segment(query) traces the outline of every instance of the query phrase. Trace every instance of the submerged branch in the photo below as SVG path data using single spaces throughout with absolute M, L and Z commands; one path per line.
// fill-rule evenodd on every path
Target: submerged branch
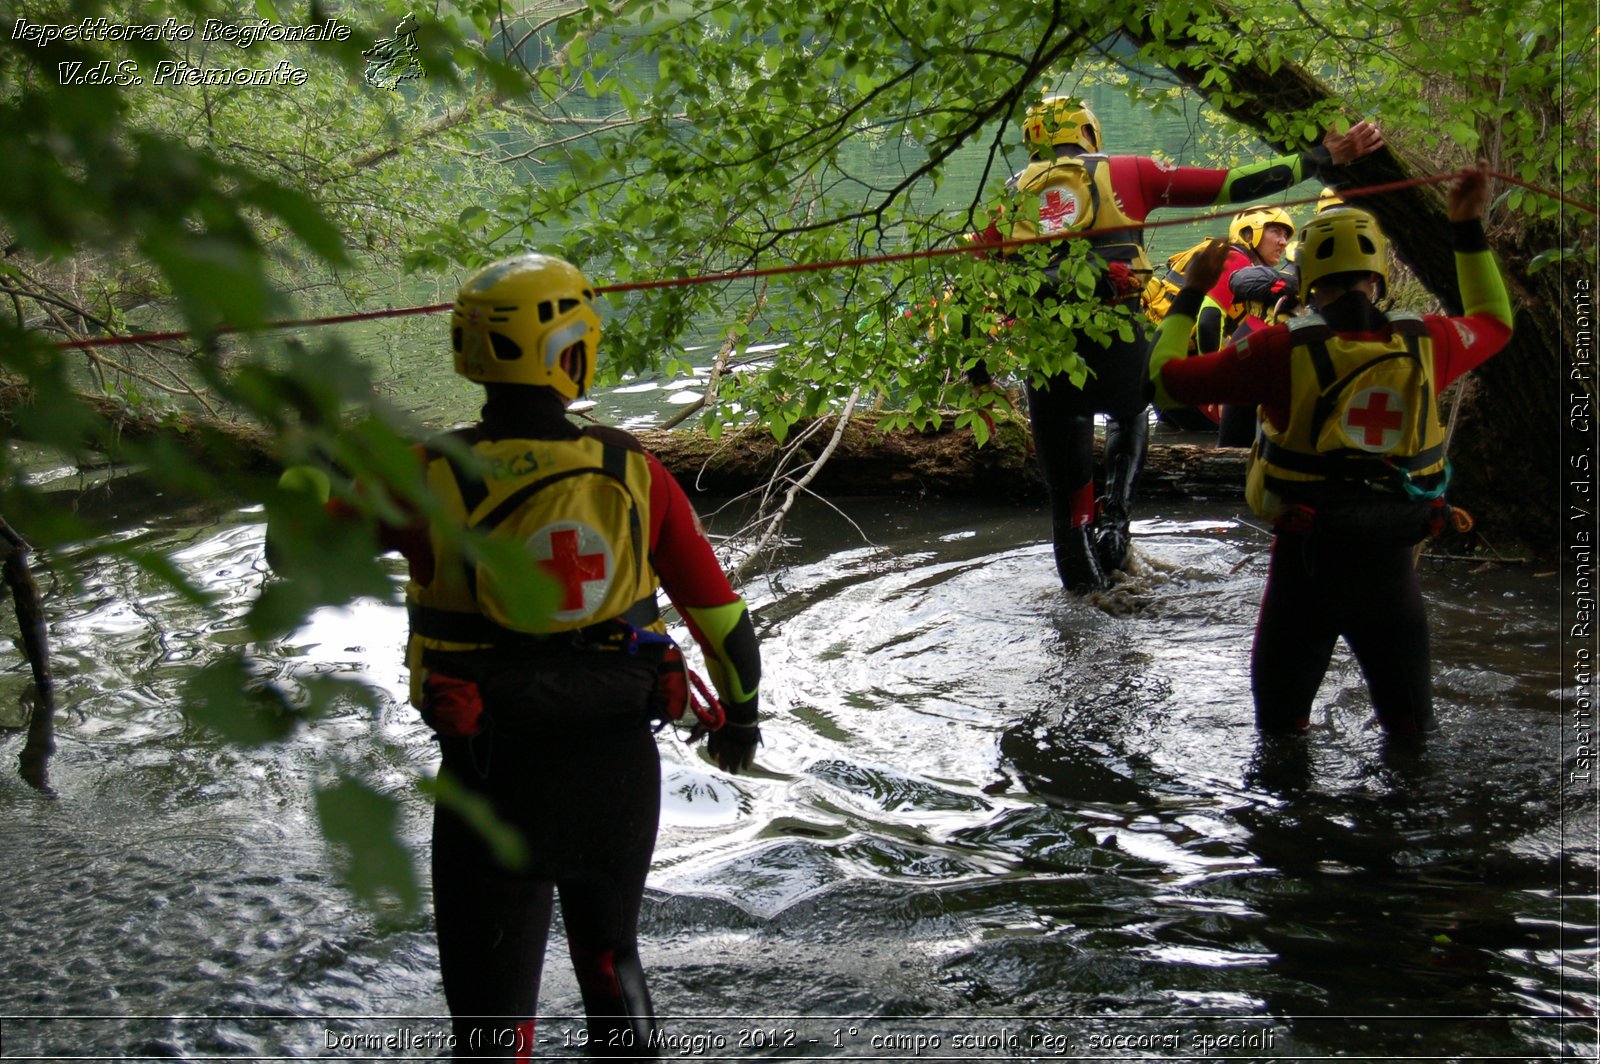
M 30 546 L 0 517 L 0 568 L 5 586 L 12 594 L 23 650 L 32 671 L 34 691 L 26 741 L 20 756 L 20 774 L 27 783 L 46 794 L 53 794 L 48 779 L 48 762 L 55 749 L 54 734 L 55 706 L 47 636 L 39 589 L 29 565 Z
M 737 586 L 751 566 L 763 556 L 780 534 L 783 523 L 801 493 L 806 491 L 837 449 L 848 425 L 862 390 L 859 384 L 851 393 L 843 409 L 837 416 L 837 423 L 828 443 L 802 476 L 790 482 L 782 502 L 774 513 L 765 514 L 766 499 L 763 500 L 762 513 L 758 518 L 757 524 L 763 526 L 754 544 L 746 550 L 743 558 L 729 574 L 729 581 Z M 798 440 L 796 446 L 790 453 L 798 451 Z

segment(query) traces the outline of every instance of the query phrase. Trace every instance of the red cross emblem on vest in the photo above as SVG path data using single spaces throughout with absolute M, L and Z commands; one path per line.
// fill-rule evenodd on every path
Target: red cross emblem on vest
M 1400 446 L 1407 415 L 1404 403 L 1399 393 L 1392 389 L 1381 387 L 1370 387 L 1356 394 L 1345 408 L 1343 423 L 1345 435 L 1353 445 L 1363 450 L 1375 452 L 1389 452 Z
M 1059 189 L 1051 188 L 1043 196 L 1039 212 L 1044 233 L 1060 232 L 1070 228 L 1074 225 L 1078 217 L 1079 205 L 1077 198 L 1070 193 L 1065 194 Z
M 543 569 L 556 581 L 560 597 L 553 617 L 560 621 L 578 620 L 593 614 L 604 603 L 611 584 L 614 568 L 611 546 L 598 531 L 580 522 L 562 521 L 541 528 L 528 539 L 529 547 Z

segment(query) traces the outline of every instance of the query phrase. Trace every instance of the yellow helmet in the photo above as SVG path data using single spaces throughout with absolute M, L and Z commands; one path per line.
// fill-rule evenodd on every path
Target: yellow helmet
M 1099 152 L 1101 143 L 1100 126 L 1092 111 L 1071 96 L 1045 97 L 1030 107 L 1023 121 L 1024 140 L 1031 155 L 1038 157 L 1051 155 L 1055 146 L 1064 144 L 1080 146 L 1091 152 Z
M 1267 224 L 1275 224 L 1283 226 L 1288 230 L 1287 237 L 1292 240 L 1296 229 L 1287 212 L 1283 208 L 1257 205 L 1247 208 L 1236 215 L 1230 224 L 1229 237 L 1230 243 L 1246 245 L 1252 249 L 1258 249 Z
M 483 383 L 510 383 L 550 387 L 569 401 L 585 393 L 594 379 L 601 320 L 594 308 L 594 291 L 583 274 L 566 260 L 543 254 L 529 253 L 497 261 L 477 271 L 462 284 L 450 319 L 455 372 L 471 380 Z
M 1315 213 L 1320 214 L 1330 209 L 1348 206 L 1335 188 L 1328 186 L 1323 189 L 1319 196 L 1315 209 Z
M 1303 230 L 1298 263 L 1300 271 L 1300 299 L 1308 303 L 1310 293 L 1318 281 L 1333 275 L 1345 273 L 1378 273 L 1386 290 L 1389 272 L 1387 239 L 1372 216 L 1360 209 L 1329 210 L 1313 218 Z

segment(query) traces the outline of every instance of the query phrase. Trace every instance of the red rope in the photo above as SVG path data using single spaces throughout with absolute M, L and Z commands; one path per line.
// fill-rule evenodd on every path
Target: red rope
M 263 326 L 264 330 L 334 324 L 437 312 L 451 308 L 451 303 L 315 318 L 274 321 Z M 191 336 L 191 331 L 183 330 L 116 337 L 89 338 L 58 342 L 56 346 L 66 349 L 162 342 Z M 224 325 L 216 329 L 216 335 L 230 334 L 239 331 L 239 327 Z
M 619 293 L 725 282 L 827 270 L 853 268 L 962 254 L 985 254 L 1064 239 L 1083 239 L 1129 228 L 1152 229 L 1229 218 L 1238 211 L 1234 204 L 1228 210 L 1104 229 L 1093 229 L 978 245 L 970 244 L 811 263 L 801 263 L 693 276 L 597 286 L 597 293 Z M 326 325 L 438 312 L 452 308 L 452 303 L 439 304 L 326 317 L 277 321 L 264 324 L 263 330 Z M 161 342 L 189 337 L 190 330 L 57 341 L 57 348 L 73 349 Z M 1462 171 L 1396 181 L 1338 192 L 1343 199 L 1364 198 L 1419 186 L 1441 183 L 1475 171 Z M 1600 213 L 1593 205 L 1581 204 L 1562 195 L 1497 171 L 1491 175 L 1591 213 Z M 1320 196 L 1282 202 L 1281 206 L 1295 206 L 1319 202 Z M 223 325 L 216 330 L 217 335 L 239 332 L 239 327 Z
M 839 268 L 850 268 L 961 254 L 986 254 L 1034 244 L 1054 242 L 1064 239 L 1084 239 L 1134 228 L 1148 229 L 1189 224 L 1223 218 L 1230 218 L 1239 211 L 1236 205 L 1230 205 L 1229 209 L 1209 214 L 1052 234 L 979 245 L 965 245 L 805 264 L 795 264 L 682 278 L 672 278 L 597 287 L 598 292 L 623 292 L 755 278 Z M 1430 177 L 1415 178 L 1341 192 L 1341 196 L 1367 196 L 1454 179 L 1459 174 L 1447 173 Z M 1318 202 L 1321 196 L 1283 202 L 1284 207 Z

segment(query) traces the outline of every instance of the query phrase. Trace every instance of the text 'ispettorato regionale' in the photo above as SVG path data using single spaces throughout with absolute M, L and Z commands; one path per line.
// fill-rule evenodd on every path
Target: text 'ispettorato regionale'
M 193 42 L 230 44 L 245 50 L 262 41 L 277 43 L 347 41 L 352 32 L 335 17 L 304 25 L 290 25 L 262 19 L 237 23 L 208 18 L 199 27 L 170 18 L 158 23 L 121 23 L 102 17 L 87 17 L 75 23 L 38 23 L 19 17 L 10 31 L 11 40 L 42 47 L 59 42 L 115 43 L 120 42 L 177 43 Z M 58 82 L 63 85 L 303 85 L 308 73 L 284 59 L 269 67 L 230 66 L 226 65 L 198 67 L 176 59 L 159 60 L 149 72 L 141 70 L 137 60 L 70 60 L 57 63 Z

